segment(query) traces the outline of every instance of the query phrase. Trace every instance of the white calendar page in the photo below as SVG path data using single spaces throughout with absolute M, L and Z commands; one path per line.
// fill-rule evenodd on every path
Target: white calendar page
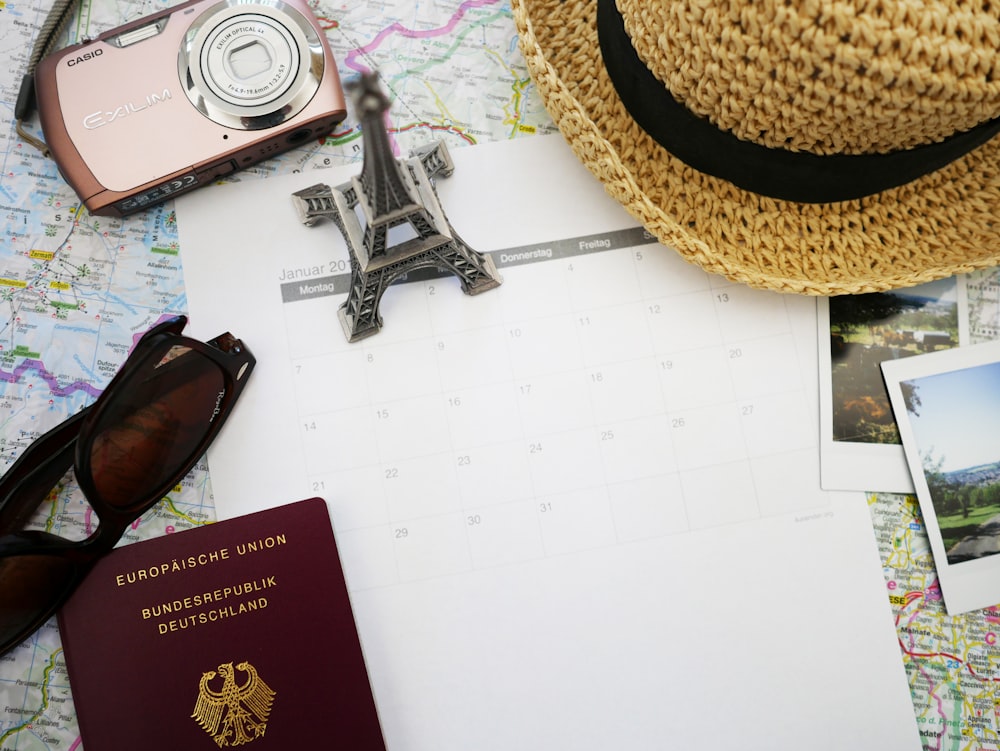
M 208 460 L 220 519 L 318 494 L 329 502 L 389 749 L 431 749 L 743 747 L 842 747 L 919 748 L 916 728 L 864 497 L 822 492 L 819 487 L 815 302 L 756 291 L 705 274 L 649 239 L 573 158 L 561 138 L 542 137 L 457 151 L 455 175 L 437 185 L 452 225 L 471 246 L 494 256 L 503 286 L 471 298 L 447 275 L 394 284 L 381 299 L 382 332 L 349 345 L 336 315 L 347 286 L 347 249 L 334 225 L 301 226 L 290 193 L 320 181 L 339 186 L 360 166 L 210 188 L 177 203 L 193 333 L 208 337 L 227 329 L 245 340 L 258 357 L 258 370 Z

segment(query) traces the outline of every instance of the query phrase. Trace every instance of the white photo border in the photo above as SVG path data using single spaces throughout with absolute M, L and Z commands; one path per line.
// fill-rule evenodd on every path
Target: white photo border
M 921 448 L 918 444 L 904 399 L 902 384 L 931 376 L 944 375 L 1000 363 L 1000 340 L 884 362 L 881 366 L 903 444 L 904 451 L 911 473 L 933 556 L 939 584 L 947 613 L 953 615 L 1000 604 L 1000 553 L 954 563 L 949 562 L 936 511 L 933 505 L 921 459 Z M 969 426 L 956 425 L 956 430 L 965 429 Z

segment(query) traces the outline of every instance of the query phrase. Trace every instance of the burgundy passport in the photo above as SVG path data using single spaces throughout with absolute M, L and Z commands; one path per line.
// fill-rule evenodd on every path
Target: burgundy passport
M 148 751 L 209 750 L 238 745 L 254 751 L 324 748 L 381 751 L 385 749 L 371 688 L 325 501 L 315 498 L 118 548 L 99 562 L 58 615 L 69 677 L 83 742 L 87 751 L 116 751 L 140 747 Z

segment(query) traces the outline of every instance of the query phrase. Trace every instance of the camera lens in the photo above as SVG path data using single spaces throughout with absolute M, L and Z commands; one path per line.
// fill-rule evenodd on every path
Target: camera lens
M 206 116 L 223 125 L 248 130 L 274 127 L 301 111 L 315 92 L 323 75 L 324 61 L 322 47 L 315 29 L 297 10 L 279 1 L 252 3 L 230 0 L 213 6 L 200 15 L 189 28 L 178 56 L 179 73 L 189 100 Z
M 231 50 L 225 62 L 227 70 L 232 78 L 242 81 L 249 81 L 273 69 L 274 63 L 270 50 L 267 45 L 258 40 L 252 40 Z
M 239 106 L 266 104 L 279 98 L 293 82 L 299 67 L 299 50 L 289 30 L 271 19 L 258 16 L 239 16 L 219 24 L 208 36 L 201 52 L 201 76 L 214 94 L 224 101 Z

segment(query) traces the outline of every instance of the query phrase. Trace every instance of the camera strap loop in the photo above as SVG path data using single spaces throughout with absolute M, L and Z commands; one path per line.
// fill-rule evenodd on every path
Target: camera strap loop
M 39 150 L 46 158 L 51 154 L 46 143 L 26 130 L 23 123 L 34 111 L 35 105 L 34 72 L 40 60 L 52 51 L 61 36 L 72 13 L 76 8 L 79 0 L 56 0 L 55 4 L 48 13 L 33 46 L 26 71 L 22 79 L 14 111 L 18 136 Z

